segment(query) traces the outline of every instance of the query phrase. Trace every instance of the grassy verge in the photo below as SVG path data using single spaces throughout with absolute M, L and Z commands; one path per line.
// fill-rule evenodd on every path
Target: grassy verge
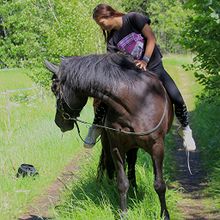
M 24 71 L 16 69 L 14 70 L 0 71 L 0 108 L 1 112 L 0 117 L 0 202 L 0 219 L 15 219 L 24 212 L 26 207 L 35 197 L 40 195 L 55 179 L 65 166 L 82 148 L 82 144 L 78 137 L 76 131 L 67 133 L 61 139 L 61 133 L 54 122 L 55 108 L 55 102 L 54 97 L 37 88 L 29 91 L 10 91 L 21 88 L 27 88 L 35 86 L 30 79 L 25 76 Z M 29 163 L 34 165 L 39 172 L 40 176 L 34 179 L 30 178 L 18 179 L 15 177 L 18 167 L 23 163 Z M 92 118 L 91 112 L 91 105 L 82 112 L 83 117 L 89 120 Z M 82 134 L 85 134 L 87 129 L 81 126 Z
M 199 149 L 200 153 L 202 164 L 204 170 L 207 174 L 208 182 L 208 187 L 204 191 L 206 201 L 204 201 L 209 207 L 213 207 L 213 209 L 218 210 L 220 209 L 220 188 L 219 184 L 220 180 L 220 140 L 219 136 L 220 130 L 220 123 L 219 125 L 220 117 L 219 113 L 220 105 L 220 97 L 216 97 L 215 102 L 210 102 L 196 98 L 197 95 L 199 95 L 203 92 L 203 88 L 196 82 L 195 78 L 191 72 L 178 71 L 181 69 L 179 66 L 187 63 L 192 61 L 190 57 L 175 56 L 165 57 L 165 64 L 166 68 L 170 73 L 180 89 L 187 104 L 190 111 L 190 122 L 193 129 L 193 133 L 196 140 L 198 151 Z
M 208 180 L 208 187 L 203 191 L 210 200 L 209 203 L 218 210 L 220 210 L 220 184 L 219 186 L 220 180 L 220 140 L 219 136 L 220 130 L 220 116 L 219 112 L 220 106 L 220 97 L 216 97 L 216 102 L 212 103 L 205 101 L 198 101 L 196 105 L 196 109 L 193 113 L 193 125 L 194 131 L 199 149 L 200 150 L 203 163 L 203 169 L 206 171 Z
M 105 178 L 102 184 L 96 183 L 96 173 L 98 158 L 101 146 L 99 145 L 94 149 L 93 156 L 89 162 L 81 169 L 79 179 L 72 184 L 71 191 L 66 192 L 60 205 L 56 207 L 52 212 L 55 213 L 56 219 L 74 219 L 78 220 L 105 219 L 109 220 L 112 219 L 117 219 L 119 216 L 118 208 L 119 210 L 118 194 L 115 181 L 109 183 Z M 142 151 L 139 151 L 138 161 L 136 169 L 137 175 L 137 181 L 139 189 L 137 195 L 130 189 L 128 196 L 128 210 L 127 219 L 137 220 L 142 219 L 146 219 L 151 220 L 160 219 L 159 212 L 160 214 L 160 207 L 158 198 L 153 187 L 153 179 L 154 179 L 151 161 L 148 155 Z M 176 203 L 178 196 L 176 192 L 172 190 L 168 190 L 166 195 L 171 217 L 173 219 L 180 219 L 179 213 L 176 212 Z
M 197 83 L 193 73 L 190 71 L 184 71 L 183 67 L 181 66 L 188 64 L 192 62 L 192 57 L 188 55 L 187 56 L 181 55 L 169 55 L 164 58 L 164 64 L 165 68 L 170 75 L 172 77 L 180 91 L 185 101 L 189 111 L 194 111 L 196 106 L 195 105 L 196 96 L 200 94 L 202 90 L 202 87 Z

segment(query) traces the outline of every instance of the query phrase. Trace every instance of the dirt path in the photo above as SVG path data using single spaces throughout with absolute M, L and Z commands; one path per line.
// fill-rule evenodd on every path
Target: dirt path
M 220 220 L 220 211 L 216 209 L 215 205 L 213 203 L 211 198 L 204 194 L 203 190 L 207 187 L 207 176 L 205 172 L 202 167 L 202 162 L 199 151 L 199 146 L 197 146 L 197 151 L 190 154 L 190 164 L 193 175 L 190 175 L 187 167 L 186 154 L 182 146 L 182 139 L 177 135 L 174 137 L 177 149 L 174 153 L 174 157 L 176 161 L 177 167 L 176 173 L 177 173 L 176 181 L 179 183 L 179 187 L 182 189 L 182 193 L 183 199 L 180 201 L 178 201 L 178 207 L 182 214 L 183 212 L 183 219 L 190 220 Z M 195 80 L 190 74 L 185 72 L 180 67 L 178 73 L 181 83 L 182 84 L 178 85 L 182 93 L 190 111 L 194 110 L 195 104 L 195 96 L 197 95 L 193 89 L 196 85 Z
M 177 146 L 177 150 L 174 154 L 175 159 L 177 164 L 177 176 L 176 180 L 178 181 L 179 185 L 182 189 L 182 193 L 183 199 L 180 201 L 178 201 L 178 208 L 183 214 L 184 219 L 189 220 L 220 220 L 220 212 L 215 206 L 212 202 L 211 198 L 204 194 L 202 190 L 207 186 L 206 174 L 202 168 L 202 162 L 200 158 L 199 151 L 194 152 L 190 154 L 190 164 L 193 175 L 190 175 L 187 166 L 186 158 L 186 154 L 182 147 L 181 139 L 179 137 L 175 137 Z M 199 145 L 198 148 L 199 149 Z
M 50 207 L 54 207 L 57 203 L 58 204 L 61 193 L 64 189 L 69 189 L 68 184 L 75 179 L 77 179 L 77 173 L 78 173 L 80 169 L 80 165 L 82 160 L 84 161 L 88 160 L 91 154 L 91 150 L 89 150 L 83 149 L 81 152 L 76 155 L 75 156 L 72 161 L 68 164 L 57 178 L 42 196 L 41 196 L 37 199 L 27 208 L 27 212 L 22 215 L 19 219 L 20 220 L 42 220 L 51 219 L 54 217 L 49 213 L 48 212 Z

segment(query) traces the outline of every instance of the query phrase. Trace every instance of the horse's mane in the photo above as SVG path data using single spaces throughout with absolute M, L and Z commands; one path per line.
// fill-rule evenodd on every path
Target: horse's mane
M 97 88 L 101 89 L 104 88 L 108 88 L 111 90 L 117 91 L 119 83 L 130 86 L 143 75 L 143 71 L 140 70 L 134 63 L 133 58 L 129 55 L 118 53 L 108 53 L 99 55 L 96 54 L 84 56 L 76 56 L 63 58 L 62 62 L 60 66 L 60 76 L 61 82 L 70 88 L 73 88 L 79 90 L 89 90 L 92 88 Z M 152 73 L 148 75 L 152 78 Z

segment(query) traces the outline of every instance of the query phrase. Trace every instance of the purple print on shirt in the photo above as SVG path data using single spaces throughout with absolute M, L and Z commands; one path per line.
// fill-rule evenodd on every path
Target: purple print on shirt
M 118 42 L 117 47 L 122 51 L 130 54 L 136 59 L 140 59 L 144 50 L 144 38 L 139 34 L 133 32 L 131 33 Z

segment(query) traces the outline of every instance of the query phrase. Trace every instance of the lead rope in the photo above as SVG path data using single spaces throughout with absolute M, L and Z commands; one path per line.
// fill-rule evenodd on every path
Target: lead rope
M 80 133 L 80 131 L 77 121 L 75 120 L 74 122 L 76 126 L 78 134 L 83 143 L 86 144 L 86 142 L 82 137 Z M 94 143 L 94 145 L 98 142 L 100 141 L 101 137 Z
M 88 125 L 94 125 L 95 127 L 102 128 L 109 130 L 118 132 L 126 134 L 133 135 L 141 136 L 148 135 L 152 133 L 157 130 L 163 121 L 166 113 L 167 105 L 167 98 L 165 95 L 165 101 L 164 110 L 160 120 L 157 125 L 153 128 L 147 131 L 141 132 L 133 132 L 125 131 L 120 129 L 116 129 L 109 127 L 101 125 L 95 124 L 90 123 L 73 117 L 70 117 L 68 113 L 64 113 L 66 114 L 64 116 L 66 120 L 73 120 L 75 122 L 76 126 L 78 126 L 76 122 L 80 122 L 80 123 Z M 80 127 L 77 127 L 77 131 L 79 128 Z
M 187 165 L 190 175 L 193 175 L 191 171 L 190 165 L 190 161 L 189 157 L 190 153 L 189 151 L 186 151 L 187 161 Z

